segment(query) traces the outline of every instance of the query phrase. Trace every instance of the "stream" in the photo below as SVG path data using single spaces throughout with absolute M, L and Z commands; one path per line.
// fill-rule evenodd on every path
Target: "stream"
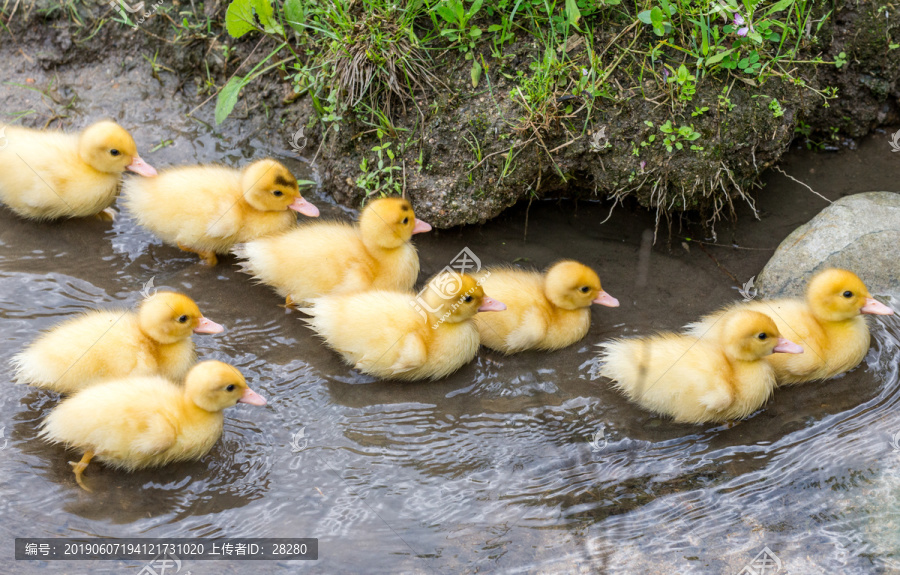
M 592 327 L 584 341 L 556 353 L 530 352 L 508 357 L 482 348 L 475 361 L 444 380 L 414 384 L 377 381 L 346 366 L 265 286 L 256 285 L 226 256 L 215 269 L 200 265 L 194 256 L 161 244 L 123 212 L 113 225 L 92 219 L 35 225 L 0 207 L 0 529 L 4 573 L 139 572 L 141 562 L 15 562 L 12 555 L 14 537 L 318 537 L 318 561 L 251 563 L 253 573 L 299 572 L 324 573 L 738 573 L 766 548 L 786 573 L 879 573 L 900 571 L 900 409 L 900 319 L 870 319 L 874 343 L 863 364 L 838 379 L 779 390 L 763 409 L 734 427 L 681 425 L 637 408 L 592 374 L 594 344 L 608 338 L 676 328 L 739 297 L 736 287 L 758 273 L 782 239 L 828 204 L 825 199 L 771 169 L 756 197 L 759 221 L 745 204 L 736 204 L 737 222 L 719 221 L 714 243 L 698 225 L 661 222 L 654 245 L 655 214 L 629 204 L 613 208 L 609 201 L 539 201 L 514 207 L 489 224 L 416 235 L 422 266 L 420 284 L 467 247 L 485 265 L 510 262 L 542 268 L 561 258 L 574 258 L 597 269 L 605 290 L 622 301 L 618 309 L 594 306 Z M 75 454 L 36 438 L 40 422 L 59 400 L 54 394 L 11 383 L 10 358 L 42 331 L 87 309 L 134 307 L 151 278 L 156 288 L 181 291 L 194 298 L 207 317 L 226 326 L 225 334 L 195 337 L 199 358 L 224 360 L 240 368 L 251 386 L 270 401 L 266 409 L 241 404 L 226 412 L 225 435 L 201 461 L 128 474 L 93 464 L 84 475 L 94 493 L 77 488 L 68 462 Z M 58 82 L 77 97 L 73 126 L 112 116 L 135 134 L 144 160 L 155 166 L 214 161 L 236 166 L 270 155 L 286 163 L 298 178 L 322 180 L 314 165 L 262 131 L 231 125 L 221 132 L 184 116 L 192 106 L 171 93 L 174 80 L 142 82 L 133 71 L 119 74 L 100 62 L 59 74 Z M 779 167 L 830 200 L 855 192 L 895 189 L 897 156 L 891 154 L 889 132 L 877 132 L 848 148 L 817 154 L 795 146 Z M 39 94 L 3 84 L 0 99 L 7 114 L 28 107 L 42 111 L 24 125 L 48 118 Z M 204 561 L 184 566 L 194 574 L 248 572 L 240 562 Z M 319 189 L 306 194 L 326 218 L 354 218 Z M 882 295 L 896 310 L 900 292 Z M 25 82 L 25 72 L 13 71 L 13 82 Z M 163 138 L 175 144 L 148 151 Z M 197 115 L 209 119 L 212 104 Z

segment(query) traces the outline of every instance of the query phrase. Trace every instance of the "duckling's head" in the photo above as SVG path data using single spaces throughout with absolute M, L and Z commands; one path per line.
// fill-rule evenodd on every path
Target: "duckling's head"
M 195 302 L 190 298 L 184 295 L 170 292 L 159 292 L 142 302 L 138 314 L 140 329 L 147 335 L 162 344 L 174 343 L 189 338 L 192 333 L 207 334 L 221 333 L 225 329 L 220 325 L 204 317 Z
M 552 266 L 546 273 L 544 290 L 546 296 L 550 302 L 562 309 L 573 310 L 588 307 L 594 303 L 610 307 L 618 307 L 620 302 L 603 290 L 598 276 L 592 269 L 576 261 L 562 261 Z
M 297 180 L 285 166 L 273 159 L 264 159 L 251 164 L 244 169 L 241 184 L 246 202 L 255 209 L 262 211 L 284 211 L 290 209 L 310 217 L 319 217 L 319 210 L 301 196 Z
M 151 177 L 157 175 L 156 170 L 141 159 L 137 152 L 136 144 L 128 131 L 112 121 L 102 121 L 91 125 L 83 131 L 79 139 L 78 149 L 80 158 L 86 163 L 100 172 L 119 175 L 126 170 L 130 170 L 143 176 Z
M 857 275 L 849 271 L 841 269 L 827 269 L 815 275 L 809 283 L 806 296 L 812 312 L 817 318 L 827 321 L 837 322 L 851 319 L 861 314 L 890 315 L 894 313 L 892 309 L 871 297 L 866 286 Z
M 396 248 L 409 241 L 413 234 L 427 232 L 432 229 L 429 224 L 416 218 L 410 202 L 403 198 L 389 197 L 376 199 L 368 204 L 360 216 L 359 225 L 362 236 L 367 245 L 384 249 L 391 249 Z
M 722 328 L 723 339 L 722 344 L 729 356 L 739 360 L 748 361 L 755 361 L 773 353 L 803 353 L 802 347 L 781 336 L 775 323 L 768 315 L 755 311 L 738 309 L 727 313 L 720 321 L 724 322 Z
M 506 309 L 506 305 L 486 295 L 480 283 L 468 274 L 460 274 L 454 271 L 444 270 L 433 277 L 428 283 L 424 292 L 425 302 L 429 310 L 436 319 L 449 323 L 458 323 L 469 319 L 479 312 L 492 311 L 502 311 Z
M 266 405 L 266 400 L 248 387 L 244 378 L 238 369 L 228 364 L 218 361 L 205 361 L 197 364 L 189 371 L 185 379 L 184 389 L 186 397 L 199 407 L 210 412 L 217 412 L 233 406 L 239 402 L 260 406 Z

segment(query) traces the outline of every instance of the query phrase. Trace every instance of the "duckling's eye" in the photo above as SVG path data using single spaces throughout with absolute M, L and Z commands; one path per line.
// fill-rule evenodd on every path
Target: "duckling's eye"
M 235 390 L 236 388 L 237 387 L 233 384 L 230 384 L 225 388 L 227 392 L 231 392 Z
M 590 290 L 589 286 L 584 286 L 580 288 L 580 291 L 583 293 L 588 293 Z
M 280 197 L 284 195 L 282 191 L 276 190 L 272 192 L 275 197 Z
M 407 217 L 403 219 L 401 223 L 404 225 L 408 224 L 409 222 L 409 218 Z
M 473 299 L 473 297 L 471 296 L 465 296 L 462 300 L 466 303 L 470 303 Z
M 763 332 L 758 334 L 758 339 L 762 341 L 766 340 L 768 337 L 766 333 Z
M 109 153 L 113 156 L 118 156 L 120 155 L 120 151 L 116 149 L 111 149 Z
M 848 290 L 842 293 L 843 297 L 847 298 L 851 298 L 853 295 L 854 294 L 850 291 Z
M 180 323 L 186 323 L 188 320 L 188 316 L 186 315 L 182 315 L 176 319 Z

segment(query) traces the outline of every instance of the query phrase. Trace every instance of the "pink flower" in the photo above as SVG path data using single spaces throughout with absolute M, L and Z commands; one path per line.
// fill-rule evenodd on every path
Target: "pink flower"
M 752 25 L 744 26 L 745 20 L 741 14 L 735 12 L 733 23 L 736 28 L 738 28 L 736 32 L 738 36 L 743 37 L 747 35 L 749 31 L 753 30 Z

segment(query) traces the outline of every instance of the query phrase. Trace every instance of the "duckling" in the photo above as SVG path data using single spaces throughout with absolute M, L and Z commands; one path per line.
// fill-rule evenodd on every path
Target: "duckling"
M 261 282 L 273 287 L 285 300 L 287 306 L 328 294 L 370 289 L 398 290 L 403 291 L 412 289 L 419 274 L 419 259 L 415 248 L 410 241 L 413 234 L 431 231 L 431 225 L 416 218 L 411 205 L 406 199 L 392 197 L 373 200 L 363 211 L 356 226 L 341 222 L 318 222 L 301 226 L 283 233 L 246 243 L 235 250 L 236 256 L 246 260 L 242 269 Z
M 215 165 L 187 166 L 163 171 L 155 180 L 128 181 L 122 190 L 126 205 L 139 224 L 147 228 L 164 241 L 185 251 L 198 254 L 204 263 L 213 267 L 218 261 L 216 254 L 227 254 L 236 243 L 245 242 L 267 235 L 284 231 L 296 225 L 296 212 L 316 218 L 320 211 L 301 196 L 296 179 L 284 165 L 272 159 L 265 159 L 250 164 L 242 171 Z
M 602 344 L 600 374 L 615 381 L 614 385 L 631 400 L 652 411 L 672 416 L 676 422 L 694 423 L 717 422 L 744 418 L 764 404 L 774 389 L 776 382 L 773 367 L 762 359 L 774 353 L 803 354 L 803 348 L 781 336 L 774 321 L 760 312 L 738 309 L 723 316 L 720 335 L 716 340 L 700 339 L 686 335 L 667 333 L 645 338 L 621 339 Z
M 203 361 L 188 371 L 183 387 L 161 376 L 134 376 L 111 380 L 81 391 L 60 403 L 44 421 L 40 434 L 44 439 L 83 451 L 83 456 L 79 463 L 71 462 L 78 485 L 90 492 L 81 475 L 94 457 L 110 466 L 131 471 L 143 468 L 161 466 L 172 462 L 198 459 L 207 454 L 222 434 L 224 421 L 223 411 L 239 402 L 259 406 L 266 406 L 266 400 L 248 387 L 242 374 L 233 366 L 217 361 Z
M 57 131 L 43 131 L 11 126 L 0 126 L 0 133 L 4 133 L 7 145 L 0 149 L 0 201 L 21 217 L 36 220 L 43 220 L 101 215 L 105 219 L 113 219 L 113 213 L 109 207 L 115 199 L 122 173 L 129 170 L 147 177 L 156 176 L 156 170 L 141 159 L 132 136 L 122 127 L 111 121 L 102 121 L 91 125 L 79 134 L 67 134 Z
M 568 260 L 555 263 L 545 274 L 508 267 L 490 268 L 473 274 L 486 290 L 507 305 L 507 313 L 477 315 L 474 320 L 479 332 L 482 345 L 509 354 L 529 349 L 554 350 L 568 346 L 582 339 L 587 334 L 591 320 L 590 307 L 593 303 L 609 307 L 617 307 L 619 302 L 603 290 L 598 276 L 592 269 L 578 262 Z
M 410 293 L 380 290 L 326 296 L 313 300 L 312 307 L 303 310 L 311 316 L 306 322 L 351 365 L 363 372 L 382 378 L 408 380 L 436 379 L 449 375 L 474 357 L 479 346 L 478 332 L 471 320 L 477 312 L 502 311 L 506 306 L 488 296 L 472 276 L 445 271 L 434 277 L 418 297 Z
M 196 360 L 191 334 L 215 334 L 224 330 L 222 326 L 204 317 L 193 300 L 185 295 L 168 292 L 159 292 L 142 302 L 137 312 L 115 311 L 93 311 L 63 323 L 50 330 L 12 359 L 17 382 L 68 394 L 112 378 L 157 374 L 179 382 Z
M 788 385 L 831 378 L 852 369 L 862 361 L 869 348 L 871 336 L 863 314 L 893 315 L 892 309 L 872 298 L 862 280 L 852 272 L 840 269 L 827 269 L 816 274 L 808 284 L 805 299 L 783 299 L 742 302 L 732 307 L 759 311 L 770 315 L 776 323 L 781 334 L 805 346 L 806 353 L 798 356 L 772 356 L 766 359 L 774 368 L 779 385 Z M 718 337 L 718 320 L 731 308 L 727 308 L 703 318 L 698 322 L 686 326 L 687 332 L 698 337 Z

